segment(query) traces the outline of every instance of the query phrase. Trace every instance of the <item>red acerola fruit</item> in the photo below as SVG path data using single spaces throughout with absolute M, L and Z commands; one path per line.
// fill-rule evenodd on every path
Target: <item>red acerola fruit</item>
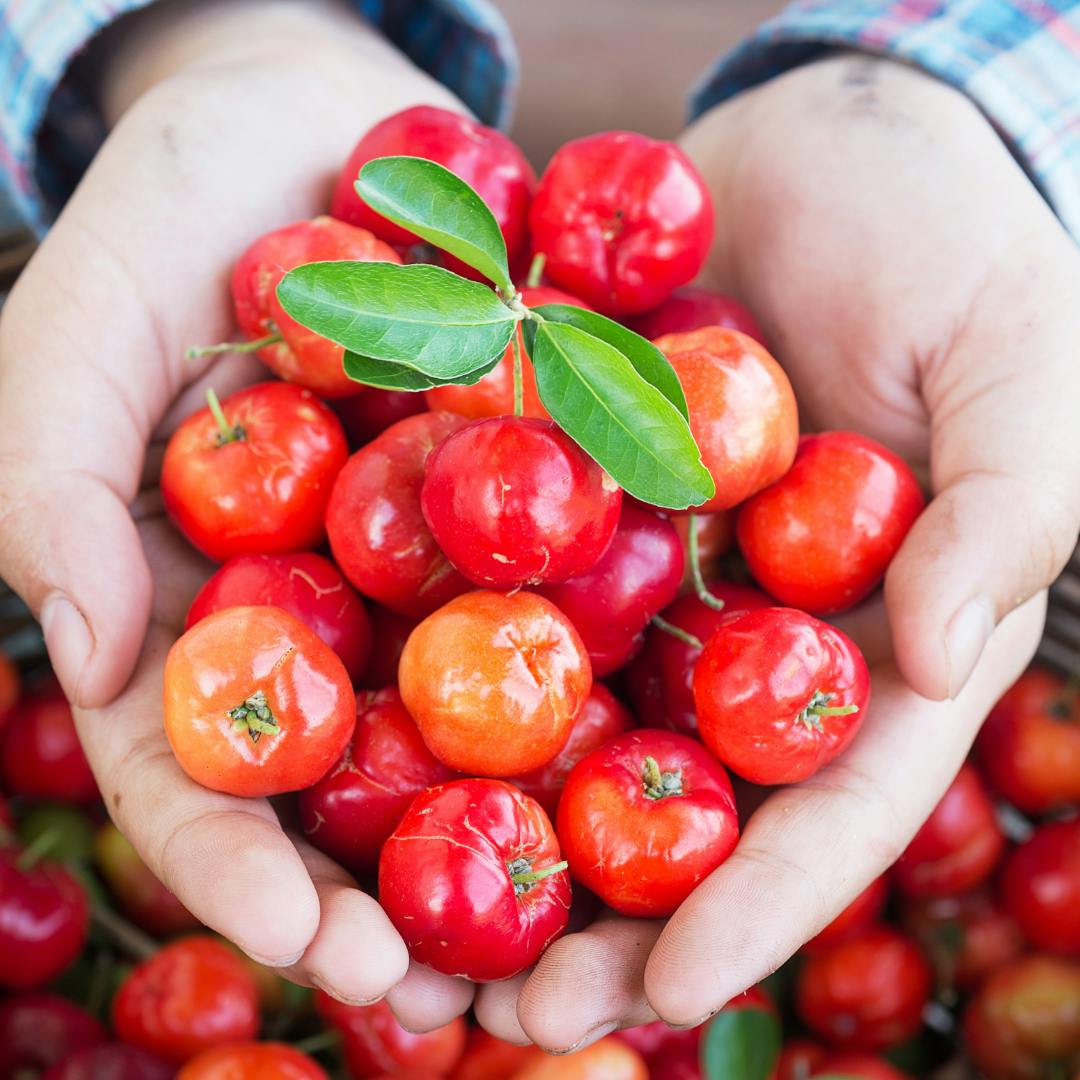
M 37 1076 L 39 1071 L 48 1069 L 80 1050 L 100 1045 L 108 1039 L 105 1029 L 89 1012 L 63 997 L 47 992 L 33 992 L 14 995 L 0 1002 L 0 1078 L 17 1078 L 25 1074 Z
M 80 1050 L 68 1056 L 42 1076 L 40 1080 L 176 1080 L 176 1066 L 138 1047 L 115 1043 L 107 1044 Z M 226 1080 L 239 1080 L 231 1076 Z
M 395 423 L 406 418 L 429 410 L 423 394 L 414 392 L 384 390 L 374 387 L 366 387 L 362 392 L 334 402 L 332 407 L 341 421 L 351 449 L 355 450 L 367 445 Z
M 628 326 L 642 337 L 653 340 L 665 335 L 694 331 L 709 326 L 717 326 L 740 331 L 762 344 L 766 344 L 763 332 L 750 311 L 734 298 L 712 290 L 697 286 L 685 286 L 678 289 L 666 300 L 654 309 L 628 321 Z
M 887 878 L 883 875 L 876 878 L 845 907 L 838 915 L 804 946 L 806 950 L 835 944 L 856 936 L 877 921 L 885 905 L 889 890 Z

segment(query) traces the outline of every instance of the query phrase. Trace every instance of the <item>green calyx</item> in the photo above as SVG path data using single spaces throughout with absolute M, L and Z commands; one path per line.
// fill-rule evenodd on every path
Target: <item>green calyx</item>
M 244 428 L 240 424 L 230 425 L 216 393 L 212 388 L 208 388 L 206 394 L 208 407 L 217 426 L 218 430 L 215 437 L 215 446 L 220 447 L 232 442 L 245 440 L 246 436 Z
M 796 723 L 803 723 L 807 728 L 820 732 L 824 730 L 820 719 L 824 717 L 850 715 L 859 712 L 859 707 L 854 704 L 842 706 L 830 706 L 829 702 L 835 698 L 836 694 L 819 691 L 815 691 L 806 707 L 796 716 Z
M 257 743 L 262 735 L 278 735 L 281 729 L 263 691 L 258 690 L 238 706 L 228 711 L 227 715 L 232 722 L 232 730 L 239 732 L 247 732 L 253 743 Z
M 546 878 L 568 869 L 568 862 L 562 861 L 537 870 L 532 869 L 533 861 L 526 857 L 520 857 L 507 863 L 507 869 L 514 887 L 515 895 L 519 896 L 529 891 Z
M 655 758 L 651 756 L 646 756 L 643 763 L 642 772 L 643 791 L 646 798 L 657 800 L 669 797 L 684 795 L 681 770 L 665 772 L 661 770 Z

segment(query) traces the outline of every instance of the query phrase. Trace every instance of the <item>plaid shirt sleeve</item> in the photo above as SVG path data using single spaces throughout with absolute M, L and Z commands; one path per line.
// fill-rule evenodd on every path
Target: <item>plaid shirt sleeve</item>
M 723 100 L 836 48 L 849 48 L 898 58 L 920 67 L 966 93 L 989 118 L 1073 237 L 1080 240 L 1080 0 L 797 0 L 716 65 L 698 84 L 691 102 L 694 116 Z
M 0 228 L 24 224 L 42 233 L 69 195 L 104 138 L 106 131 L 89 92 L 67 73 L 72 60 L 94 35 L 120 16 L 145 6 L 153 0 L 6 0 L 0 8 Z M 359 12 L 377 27 L 415 63 L 451 89 L 483 122 L 503 127 L 509 120 L 517 78 L 517 57 L 508 28 L 499 13 L 483 0 L 352 0 Z

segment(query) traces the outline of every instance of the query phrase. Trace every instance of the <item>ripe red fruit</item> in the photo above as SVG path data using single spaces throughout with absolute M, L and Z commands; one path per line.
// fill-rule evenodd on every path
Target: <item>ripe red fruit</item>
M 900 1071 L 883 1059 L 869 1055 L 852 1053 L 828 1057 L 817 1066 L 811 1076 L 843 1077 L 847 1080 L 910 1080 L 908 1074 Z
M 395 687 L 376 692 L 364 691 L 357 695 L 357 719 L 352 738 L 338 762 L 321 780 L 298 794 L 298 807 L 304 835 L 316 846 L 356 874 L 376 869 L 381 848 L 396 826 L 414 797 L 426 788 L 454 778 L 455 774 L 432 755 Z
M 538 586 L 537 591 L 555 604 L 571 620 L 585 644 L 595 677 L 606 675 L 620 668 L 641 645 L 642 635 L 651 618 L 676 599 L 683 575 L 684 557 L 680 537 L 671 522 L 629 501 L 623 505 L 617 529 L 606 551 L 589 571 L 561 583 Z
M 693 673 L 702 650 L 655 625 L 646 630 L 644 648 L 627 669 L 627 688 L 638 717 L 646 726 L 665 727 L 686 735 L 696 735 L 698 726 L 693 694 Z M 666 622 L 705 642 L 726 618 L 738 612 L 756 610 L 772 606 L 771 600 L 756 589 L 726 581 L 715 581 L 708 585 L 709 592 L 725 606 L 719 611 L 703 603 L 698 596 L 691 594 L 681 597 L 660 613 Z
M 15 665 L 5 652 L 0 647 L 0 730 L 2 730 L 5 721 L 19 697 L 21 682 L 18 671 Z
M 710 581 L 722 575 L 722 558 L 734 544 L 734 513 L 721 511 L 713 513 L 675 514 L 670 518 L 680 537 L 686 557 L 681 592 L 695 592 L 695 580 L 690 558 L 689 543 L 691 526 L 696 532 L 698 565 L 705 580 Z
M 1006 859 L 1001 881 L 1003 901 L 1006 909 L 1019 924 L 1028 940 L 1040 949 L 1070 955 L 1080 955 L 1080 817 L 1067 821 L 1055 822 L 1040 826 L 1027 841 L 1012 851 Z
M 884 907 L 888 896 L 888 883 L 885 875 L 876 878 L 845 907 L 832 921 L 803 947 L 808 950 L 818 947 L 829 946 L 856 936 L 876 922 Z
M 564 1056 L 544 1056 L 514 1075 L 513 1080 L 649 1080 L 649 1070 L 641 1056 L 624 1042 L 614 1036 L 609 1036 L 583 1049 Z
M 480 1027 L 473 1027 L 469 1029 L 465 1052 L 450 1075 L 451 1080 L 505 1080 L 509 1077 L 513 1077 L 526 1066 L 545 1059 L 547 1055 L 536 1045 L 517 1046 L 494 1037 Z
M 406 644 L 399 667 L 400 696 L 430 749 L 446 766 L 471 775 L 512 776 L 544 766 L 565 746 L 573 721 L 588 696 L 592 682 L 588 656 L 574 627 L 554 605 L 536 594 L 477 591 L 457 598 L 419 623 Z
M 793 466 L 780 480 L 748 501 L 739 512 L 736 524 L 737 540 L 757 583 L 782 603 L 818 614 L 836 613 L 854 605 L 876 587 L 925 503 L 914 474 L 904 461 L 876 441 L 852 432 L 829 432 L 801 437 Z
M 90 1013 L 64 998 L 51 993 L 38 992 L 14 995 L 0 1002 L 0 1077 L 13 1078 L 29 1075 L 35 1076 L 83 1048 L 93 1047 L 105 1042 L 107 1035 L 104 1028 Z
M 343 373 L 343 347 L 319 336 L 289 316 L 277 299 L 276 288 L 286 272 L 302 264 L 326 261 L 374 261 L 400 263 L 397 253 L 369 232 L 322 215 L 310 221 L 300 221 L 262 236 L 245 251 L 233 270 L 232 291 L 238 325 L 249 340 L 259 340 L 277 331 L 285 340 L 259 350 L 258 356 L 277 376 L 318 393 L 322 398 L 335 398 L 368 392 Z
M 692 739 L 669 732 L 645 729 L 620 736 L 583 758 L 569 775 L 558 809 L 557 832 L 573 877 L 601 897 L 611 908 L 627 916 L 655 918 L 670 915 L 694 888 L 732 853 L 738 837 L 738 823 L 731 784 L 723 767 Z
M 741 776 L 757 784 L 794 783 L 813 775 L 841 753 L 854 737 L 862 723 L 870 697 L 869 673 L 859 648 L 843 632 L 800 611 L 787 608 L 768 608 L 729 616 L 707 641 L 694 671 L 694 695 L 701 738 L 717 757 Z
M 162 467 L 161 490 L 166 509 L 184 535 L 197 549 L 218 562 L 243 554 L 274 554 L 316 547 L 325 536 L 324 517 L 333 482 L 348 457 L 345 436 L 337 417 L 309 391 L 282 382 L 259 383 L 233 394 L 220 405 L 226 423 L 224 430 L 207 407 L 191 415 L 179 426 L 167 445 Z
M 272 1042 L 253 1042 L 219 1047 L 205 1051 L 186 1063 L 177 1075 L 176 1080 L 328 1080 L 328 1075 L 312 1058 L 289 1045 Z
M 828 1055 L 826 1050 L 818 1044 L 808 1039 L 790 1039 L 782 1046 L 773 1075 L 769 1080 L 808 1080 L 826 1059 Z
M 532 964 L 567 927 L 571 895 L 570 884 L 550 822 L 538 804 L 507 783 L 492 780 L 464 779 L 433 788 L 418 796 L 384 846 L 379 869 L 379 901 L 404 940 L 413 959 L 443 973 L 483 982 L 507 979 Z
M 669 358 L 686 395 L 690 425 L 704 462 L 716 484 L 716 495 L 694 510 L 710 511 L 728 510 L 783 477 L 794 461 L 799 438 L 797 406 L 793 390 L 782 368 L 761 344 L 738 331 L 712 325 L 693 332 L 668 335 L 657 340 L 656 345 Z
M 140 1048 L 116 1043 L 110 1043 L 80 1050 L 66 1057 L 42 1076 L 40 1080 L 174 1080 L 176 1073 L 175 1066 Z
M 908 938 L 884 926 L 869 929 L 857 937 L 807 953 L 796 980 L 796 1007 L 800 1017 L 810 1030 L 835 1045 L 851 1049 L 876 1050 L 892 1046 L 915 1034 L 920 1029 L 922 1010 L 930 995 L 932 971 L 916 945 Z
M 187 614 L 185 628 L 189 629 L 203 618 L 224 608 L 242 606 L 275 606 L 294 616 L 316 633 L 340 658 L 352 680 L 356 681 L 363 674 L 371 651 L 372 631 L 363 603 L 331 561 L 311 551 L 277 555 L 242 555 L 229 560 L 204 585 L 195 598 Z
M 229 947 L 208 936 L 186 938 L 163 946 L 153 956 L 136 966 L 122 983 L 112 1005 L 113 1028 L 122 1041 L 143 1048 L 171 1062 L 182 1063 L 208 1049 L 225 1044 L 250 1040 L 256 1036 L 259 1023 L 258 996 L 255 981 L 242 961 Z
M 399 614 L 374 603 L 369 609 L 373 635 L 373 646 L 370 660 L 360 684 L 362 688 L 377 690 L 397 683 L 400 657 L 408 638 L 419 620 Z
M 398 613 L 421 618 L 470 587 L 463 577 L 452 567 L 436 543 L 424 519 L 419 503 L 425 464 L 432 449 L 467 422 L 463 418 L 447 413 L 423 413 L 396 423 L 350 458 L 336 481 L 327 507 L 326 526 L 333 555 L 340 569 L 358 590 Z
M 367 386 L 363 391 L 333 403 L 333 407 L 342 424 L 351 449 L 355 450 L 367 445 L 395 423 L 408 417 L 427 411 L 428 407 L 423 394 L 405 391 L 390 391 Z
M 0 985 L 10 990 L 32 989 L 48 982 L 68 967 L 81 951 L 86 940 L 88 921 L 88 904 L 83 886 L 60 865 L 47 862 L 29 863 L 16 848 L 0 848 Z
M 986 880 L 996 867 L 1005 849 L 1005 839 L 997 823 L 993 805 L 975 769 L 965 764 L 929 817 L 912 840 L 894 868 L 894 879 L 899 889 L 910 897 L 946 896 L 973 889 Z
M 621 488 L 574 441 L 551 422 L 513 417 L 499 417 L 468 424 L 445 439 L 428 457 L 421 497 L 422 512 L 437 542 L 458 571 L 477 584 L 500 587 L 563 581 L 589 571 L 605 552 L 616 530 L 622 498 Z
M 1075 1076 L 1080 1066 L 1080 964 L 1054 957 L 1030 954 L 993 973 L 970 1002 L 963 1018 L 963 1031 L 967 1052 L 986 1080 L 1030 1080 L 1034 1078 Z
M 11 795 L 79 803 L 94 803 L 99 797 L 98 788 L 77 735 L 70 705 L 59 686 L 52 679 L 26 695 L 7 720 L 0 735 L 0 780 Z
M 355 191 L 354 184 L 363 165 L 377 157 L 401 155 L 424 158 L 439 163 L 470 185 L 488 205 L 501 229 L 511 265 L 515 264 L 525 249 L 528 208 L 536 181 L 534 171 L 518 147 L 500 132 L 455 112 L 432 106 L 423 105 L 401 110 L 372 127 L 358 142 L 339 175 L 332 195 L 331 212 L 335 218 L 365 227 L 389 243 L 402 247 L 417 243 L 419 238 L 373 211 Z M 439 253 L 440 263 L 456 272 L 475 277 L 475 272 L 453 257 Z
M 749 310 L 737 300 L 718 292 L 697 286 L 685 286 L 678 289 L 655 309 L 630 320 L 627 325 L 639 335 L 652 341 L 664 335 L 689 332 L 710 326 L 717 326 L 740 331 L 762 344 L 766 344 L 763 332 Z
M 714 220 L 710 195 L 695 167 L 676 145 L 630 132 L 605 132 L 569 142 L 556 151 L 539 182 L 529 217 L 533 249 L 546 255 L 545 271 L 555 285 L 581 297 L 600 312 L 617 317 L 637 314 L 656 307 L 678 287 L 695 277 L 703 265 L 712 240 Z
M 171 648 L 165 663 L 164 727 L 174 753 L 187 774 L 205 787 L 241 796 L 271 795 L 306 788 L 322 777 L 345 749 L 355 721 L 355 694 L 341 661 L 313 631 L 289 614 L 275 607 L 227 608 L 203 619 L 184 634 Z
M 1030 813 L 1040 814 L 1080 801 L 1080 695 L 1073 693 L 1064 678 L 1045 668 L 1032 667 L 1021 676 L 992 709 L 980 732 L 976 746 L 978 763 L 984 775 L 995 789 L 1018 808 Z

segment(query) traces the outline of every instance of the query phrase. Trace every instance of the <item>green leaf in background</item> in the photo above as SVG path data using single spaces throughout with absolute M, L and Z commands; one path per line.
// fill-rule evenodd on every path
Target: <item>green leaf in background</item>
M 555 421 L 631 495 L 651 504 L 679 510 L 701 504 L 715 493 L 715 484 L 704 465 L 686 420 L 659 390 L 644 380 L 619 349 L 575 326 L 553 322 L 536 323 L 529 320 L 523 330 L 535 371 L 539 396 Z
M 301 265 L 288 272 L 278 285 L 277 296 L 286 312 L 304 326 L 361 356 L 401 364 L 443 382 L 465 375 L 504 353 L 518 321 L 490 288 L 435 266 L 421 264 L 405 266 L 379 262 L 330 261 Z
M 767 1080 L 771 1076 L 779 1055 L 782 1039 L 780 1022 L 775 1015 L 762 1009 L 746 1008 L 720 1012 L 708 1025 L 701 1042 L 700 1059 L 705 1080 Z
M 448 252 L 489 279 L 508 297 L 513 295 L 503 235 L 493 214 L 476 191 L 456 175 L 437 163 L 419 157 L 396 156 L 373 159 L 364 165 L 354 186 L 358 195 L 376 212 L 442 250 Z
M 574 306 L 558 304 L 540 305 L 535 311 L 546 321 L 572 325 L 611 345 L 625 356 L 644 380 L 657 388 L 678 410 L 688 420 L 688 409 L 684 393 L 675 371 L 663 353 L 648 340 L 603 315 Z
M 502 354 L 473 371 L 449 380 L 437 379 L 400 364 L 375 359 L 346 351 L 344 358 L 344 369 L 347 376 L 358 383 L 383 389 L 416 392 L 444 385 L 473 385 L 494 368 L 502 358 Z

